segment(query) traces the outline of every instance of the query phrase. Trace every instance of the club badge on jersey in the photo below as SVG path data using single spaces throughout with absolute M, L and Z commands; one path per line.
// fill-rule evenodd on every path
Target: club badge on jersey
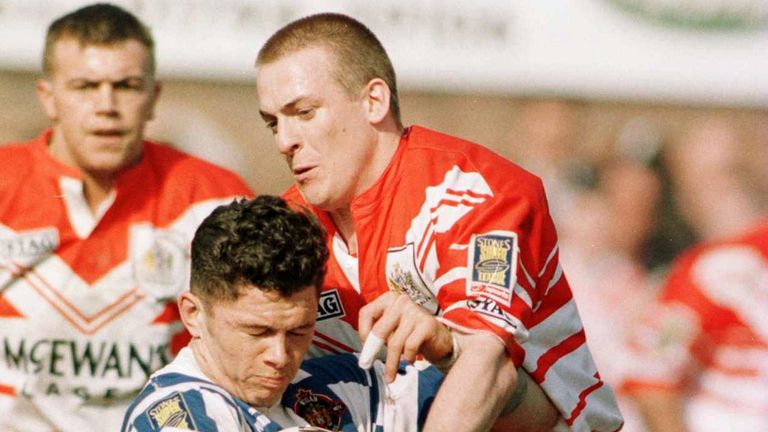
M 497 301 L 508 307 L 511 303 L 516 277 L 518 254 L 518 241 L 516 233 L 509 231 L 493 231 L 485 234 L 476 234 L 472 236 L 468 256 L 468 266 L 470 274 L 467 285 L 467 296 L 472 297 L 486 297 Z
M 345 405 L 340 401 L 332 399 L 326 395 L 319 393 L 315 393 L 308 389 L 299 389 L 296 394 L 296 400 L 293 409 L 298 415 L 306 420 L 312 427 L 325 428 L 321 430 L 339 430 L 342 421 L 342 417 L 346 410 Z
M 438 304 L 433 293 L 429 289 L 426 284 L 422 279 L 420 274 L 414 263 L 416 260 L 413 243 L 409 243 L 401 247 L 393 248 L 388 249 L 387 255 L 386 268 L 387 280 L 390 290 L 406 295 L 417 304 L 423 307 L 434 315 L 438 309 Z
M 136 277 L 143 291 L 159 300 L 167 300 L 175 298 L 182 291 L 186 284 L 188 255 L 186 244 L 182 236 L 170 230 L 163 230 L 154 228 L 148 225 L 140 225 L 131 227 L 131 251 L 132 263 Z

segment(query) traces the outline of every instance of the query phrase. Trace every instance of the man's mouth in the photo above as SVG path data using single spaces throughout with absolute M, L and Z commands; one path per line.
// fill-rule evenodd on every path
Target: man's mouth
M 293 168 L 293 174 L 295 178 L 299 181 L 305 180 L 309 174 L 309 172 L 316 168 L 315 166 L 301 166 Z
M 261 377 L 260 380 L 263 386 L 269 388 L 278 389 L 282 387 L 286 383 L 287 379 L 285 376 L 280 376 L 276 377 Z
M 109 138 L 122 137 L 124 133 L 121 129 L 96 129 L 91 132 L 92 135 L 103 138 Z

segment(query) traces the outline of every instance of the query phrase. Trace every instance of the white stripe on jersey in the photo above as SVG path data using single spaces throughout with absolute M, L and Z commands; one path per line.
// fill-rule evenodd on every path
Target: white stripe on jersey
M 513 292 L 520 298 L 521 298 L 529 308 L 533 309 L 532 299 L 526 289 L 516 282 L 514 287 L 514 291 Z
M 550 280 L 544 293 L 545 297 L 547 295 L 552 287 L 559 282 L 563 274 L 563 272 L 562 268 L 558 262 L 555 272 Z
M 520 268 L 523 272 L 528 282 L 531 287 L 536 287 L 536 282 L 530 275 L 521 259 L 519 259 L 518 262 Z
M 462 265 L 462 266 L 452 268 L 446 272 L 441 276 L 434 281 L 433 286 L 433 292 L 436 298 L 437 297 L 442 287 L 458 280 L 465 280 L 467 275 L 467 270 L 466 266 Z
M 552 261 L 556 254 L 559 249 L 559 245 L 557 244 L 556 244 L 548 256 L 538 275 L 538 277 L 542 277 L 545 272 L 546 272 L 547 268 Z
M 530 329 L 530 340 L 524 346 L 526 353 L 524 363 L 528 371 L 535 371 L 539 357 L 566 339 L 582 330 L 577 308 L 574 300 L 570 299 L 567 303 L 563 305 L 555 312 L 540 323 Z

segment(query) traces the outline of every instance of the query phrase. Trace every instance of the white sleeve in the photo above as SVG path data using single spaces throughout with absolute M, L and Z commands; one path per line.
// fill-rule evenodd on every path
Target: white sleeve
M 184 389 L 184 385 L 170 388 L 164 388 L 143 399 L 130 413 L 128 431 L 133 432 L 148 432 L 158 430 L 169 432 L 184 430 L 213 431 L 250 431 L 243 417 L 232 399 L 216 391 L 206 388 L 192 387 Z

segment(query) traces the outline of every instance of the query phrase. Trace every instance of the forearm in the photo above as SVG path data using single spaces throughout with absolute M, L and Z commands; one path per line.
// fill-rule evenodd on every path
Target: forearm
M 652 389 L 647 389 L 633 394 L 637 406 L 645 422 L 649 432 L 685 432 L 686 429 L 683 418 L 683 402 L 678 392 L 672 390 Z
M 561 417 L 558 411 L 538 384 L 521 368 L 517 375 L 517 390 L 510 401 L 505 405 L 499 418 L 494 425 L 493 432 L 501 432 L 521 431 L 528 432 L 551 432 Z
M 513 363 L 505 354 L 503 346 L 493 335 L 483 334 L 461 336 L 462 353 L 447 375 L 432 405 L 424 428 L 424 432 L 489 431 L 493 424 L 514 392 L 518 377 Z

